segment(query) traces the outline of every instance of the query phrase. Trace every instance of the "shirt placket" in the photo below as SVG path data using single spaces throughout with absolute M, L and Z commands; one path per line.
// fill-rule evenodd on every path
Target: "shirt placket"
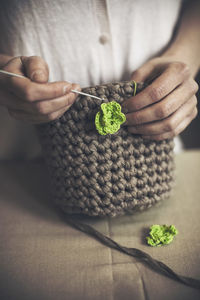
M 99 48 L 99 53 L 101 61 L 101 77 L 100 81 L 105 83 L 105 81 L 110 80 L 115 81 L 114 68 L 113 54 L 112 39 L 110 27 L 110 21 L 109 17 L 107 1 L 105 0 L 93 0 L 93 4 L 96 22 L 97 24 L 98 34 L 97 41 L 99 45 L 98 50 Z

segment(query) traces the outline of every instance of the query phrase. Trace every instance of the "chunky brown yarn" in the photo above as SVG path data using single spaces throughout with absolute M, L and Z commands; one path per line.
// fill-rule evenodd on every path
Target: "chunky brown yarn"
M 94 122 L 95 116 L 102 102 L 93 98 L 81 96 L 61 118 L 47 124 L 38 125 L 38 132 L 43 149 L 46 162 L 49 169 L 53 184 L 56 202 L 66 213 L 81 213 L 93 216 L 114 216 L 147 208 L 169 196 L 173 183 L 173 171 L 174 167 L 173 156 L 173 140 L 158 141 L 148 141 L 138 136 L 128 133 L 127 129 L 123 126 L 116 134 L 103 136 L 97 132 Z M 164 263 L 155 259 L 140 249 L 125 247 L 96 230 L 91 226 L 83 223 L 68 214 L 63 214 L 67 223 L 79 230 L 95 238 L 108 247 L 137 259 L 159 273 L 193 288 L 200 289 L 200 280 L 179 275 Z M 132 96 L 134 92 L 134 82 L 123 82 L 83 89 L 84 92 L 105 98 L 105 102 L 114 100 L 121 103 L 127 98 Z M 145 86 L 138 83 L 137 93 Z
M 38 126 L 38 131 L 43 149 L 46 162 L 50 172 L 53 183 L 56 203 L 65 211 L 69 213 L 81 213 L 93 216 L 113 216 L 147 208 L 169 196 L 173 182 L 173 140 L 155 141 L 148 141 L 139 136 L 129 133 L 126 127 L 122 126 L 118 132 L 112 135 L 100 136 L 95 127 L 94 119 L 102 101 L 81 95 L 66 113 L 57 120 Z M 115 83 L 83 89 L 84 92 L 103 98 L 105 102 L 114 100 L 121 104 L 126 99 L 134 95 L 134 82 L 127 82 Z M 142 84 L 137 84 L 137 93 L 145 86 Z

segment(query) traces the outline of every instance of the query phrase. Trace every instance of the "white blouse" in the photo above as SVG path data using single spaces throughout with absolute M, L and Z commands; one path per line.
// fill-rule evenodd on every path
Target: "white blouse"
M 122 0 L 81 0 L 77 1 L 69 0 L 1 0 L 0 5 L 0 52 L 14 56 L 23 55 L 27 56 L 36 55 L 43 57 L 49 65 L 50 73 L 50 81 L 64 80 L 77 83 L 84 87 L 104 83 L 130 79 L 131 73 L 147 60 L 157 55 L 167 46 L 171 39 L 178 19 L 182 0 Z M 27 159 L 37 157 L 41 151 L 34 131 L 34 127 L 23 122 L 10 118 L 5 108 L 0 107 L 0 159 L 5 159 L 23 158 Z

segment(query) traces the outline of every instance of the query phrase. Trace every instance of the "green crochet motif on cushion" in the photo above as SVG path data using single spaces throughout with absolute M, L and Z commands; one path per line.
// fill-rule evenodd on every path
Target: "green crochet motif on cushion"
M 170 244 L 172 242 L 175 235 L 179 233 L 178 232 L 174 225 L 166 226 L 168 225 L 152 225 L 150 228 L 150 236 L 146 237 L 147 241 L 147 243 L 151 246 L 161 246 L 166 244 Z
M 101 110 L 96 114 L 95 121 L 96 128 L 99 133 L 99 134 L 104 135 L 116 133 L 120 128 L 120 125 L 124 123 L 126 119 L 125 115 L 121 112 L 121 105 L 115 101 L 111 101 L 111 102 L 101 104 Z

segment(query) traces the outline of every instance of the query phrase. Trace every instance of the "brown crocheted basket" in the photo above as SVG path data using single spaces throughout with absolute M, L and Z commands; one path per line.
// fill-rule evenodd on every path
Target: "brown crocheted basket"
M 44 155 L 52 180 L 54 191 L 55 202 L 65 211 L 69 213 L 81 213 L 93 216 L 112 216 L 145 209 L 151 207 L 152 205 L 169 196 L 173 183 L 173 171 L 174 167 L 173 156 L 173 140 L 155 141 L 146 140 L 139 136 L 129 133 L 123 125 L 117 133 L 103 136 L 97 132 L 94 121 L 97 111 L 99 111 L 101 102 L 100 100 L 84 96 L 80 96 L 67 112 L 61 117 L 55 121 L 37 126 L 40 139 L 43 149 Z M 122 82 L 86 88 L 82 91 L 104 98 L 106 102 L 114 100 L 120 103 L 134 94 L 134 82 Z M 143 88 L 143 84 L 137 84 L 137 93 Z

